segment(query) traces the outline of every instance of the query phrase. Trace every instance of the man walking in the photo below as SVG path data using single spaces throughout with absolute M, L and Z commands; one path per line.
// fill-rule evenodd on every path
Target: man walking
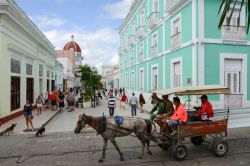
M 131 110 L 132 116 L 136 116 L 136 111 L 138 103 L 137 99 L 134 92 L 133 94 L 132 92 L 132 97 L 131 95 L 130 100 Z
M 115 98 L 114 98 L 112 93 L 110 93 L 110 96 L 108 100 L 108 105 L 110 116 L 113 116 L 115 107 L 116 107 L 116 103 Z
M 122 97 L 122 88 L 119 89 L 120 94 L 119 97 Z

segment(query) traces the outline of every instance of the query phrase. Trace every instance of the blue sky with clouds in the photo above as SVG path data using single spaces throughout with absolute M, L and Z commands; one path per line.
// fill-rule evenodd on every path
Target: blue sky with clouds
M 75 39 L 81 47 L 85 55 L 84 58 L 84 63 L 87 63 L 100 69 L 102 64 L 118 64 L 118 60 L 117 49 L 119 45 L 119 38 L 117 30 L 121 24 L 123 19 L 126 15 L 132 0 L 15 0 L 18 4 L 56 47 L 56 49 L 62 49 L 65 43 L 69 41 L 72 33 L 75 37 Z

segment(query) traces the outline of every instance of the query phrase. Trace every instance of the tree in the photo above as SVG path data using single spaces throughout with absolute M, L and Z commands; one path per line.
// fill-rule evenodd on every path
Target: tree
M 250 10 L 250 3 L 248 3 L 248 0 L 222 0 L 221 5 L 219 11 L 220 14 L 221 12 L 221 16 L 220 21 L 218 26 L 220 30 L 222 27 L 226 18 L 227 13 L 230 12 L 229 18 L 226 23 L 228 25 L 229 25 L 234 11 L 235 11 L 236 4 L 240 4 L 240 5 L 239 18 L 238 16 L 239 21 L 237 21 L 238 27 L 240 24 L 240 19 L 241 15 L 240 14 L 242 10 L 243 7 L 246 7 L 246 11 L 247 19 L 246 23 L 247 27 L 247 32 L 248 34 L 250 23 L 250 14 L 249 16 Z
M 96 69 L 97 68 L 92 68 L 88 65 L 85 65 L 80 67 L 80 72 L 79 70 L 81 80 L 83 83 L 85 91 L 84 95 L 85 99 L 89 99 L 90 96 L 94 94 L 94 89 L 97 90 L 102 88 L 101 77 L 102 79 L 101 75 L 99 75 Z

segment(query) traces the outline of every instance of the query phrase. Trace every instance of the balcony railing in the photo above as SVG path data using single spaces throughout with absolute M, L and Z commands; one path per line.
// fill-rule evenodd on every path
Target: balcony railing
M 139 26 L 136 31 L 137 37 L 138 38 L 140 39 L 144 37 L 145 33 L 145 27 L 143 26 Z
M 144 58 L 143 56 L 143 52 L 140 52 L 139 55 L 139 62 L 143 62 Z
M 246 30 L 245 26 L 236 26 L 228 25 L 224 25 L 222 28 L 222 39 L 225 40 L 246 40 Z
M 151 57 L 156 57 L 158 54 L 158 45 L 156 43 L 155 45 L 151 47 Z
M 152 29 L 157 25 L 158 25 L 159 19 L 159 12 L 152 12 L 148 18 L 149 28 Z
M 135 36 L 134 35 L 130 35 L 128 41 L 128 42 L 130 46 L 134 45 L 135 41 Z
M 179 47 L 181 44 L 181 32 L 179 32 L 171 36 L 171 47 L 172 49 L 175 48 Z

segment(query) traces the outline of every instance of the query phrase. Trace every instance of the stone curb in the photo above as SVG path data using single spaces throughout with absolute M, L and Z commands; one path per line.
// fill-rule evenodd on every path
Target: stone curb
M 56 116 L 63 111 L 57 111 L 54 115 L 49 118 L 44 124 L 45 127 L 55 116 Z

